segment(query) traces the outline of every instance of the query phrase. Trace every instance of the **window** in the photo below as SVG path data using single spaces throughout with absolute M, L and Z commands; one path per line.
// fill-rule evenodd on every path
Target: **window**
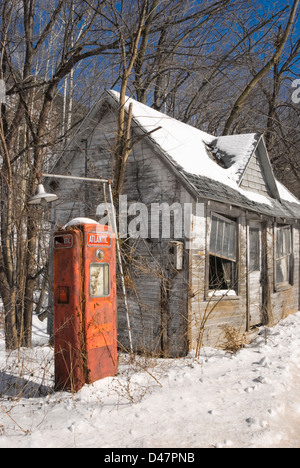
M 90 296 L 95 298 L 106 297 L 110 295 L 110 269 L 108 264 L 100 263 L 102 264 L 90 264 Z
M 213 213 L 211 221 L 211 229 L 209 245 L 209 289 L 218 292 L 224 293 L 224 294 L 230 290 L 235 291 L 237 287 L 237 270 L 236 266 L 237 260 L 237 223 L 234 221 Z
M 277 226 L 276 231 L 276 287 L 284 286 L 292 284 L 293 280 L 292 276 L 293 268 L 292 230 L 292 226 Z
M 249 231 L 249 246 L 250 244 L 249 253 L 249 266 L 250 272 L 259 271 L 261 270 L 260 261 L 261 263 L 260 246 L 260 230 L 257 228 L 250 228 Z

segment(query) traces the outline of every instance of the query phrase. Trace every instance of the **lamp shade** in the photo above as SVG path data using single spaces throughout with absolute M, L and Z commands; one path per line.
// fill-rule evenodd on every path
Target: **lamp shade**
M 36 193 L 33 197 L 28 200 L 28 204 L 33 205 L 41 204 L 44 205 L 48 203 L 52 202 L 58 199 L 58 196 L 52 193 L 46 193 L 43 185 L 39 184 L 37 188 L 37 192 Z

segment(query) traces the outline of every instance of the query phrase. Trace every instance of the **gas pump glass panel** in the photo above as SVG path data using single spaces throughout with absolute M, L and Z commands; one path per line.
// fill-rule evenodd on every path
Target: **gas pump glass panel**
M 97 264 L 94 263 L 90 265 L 90 296 L 94 298 L 108 297 L 110 294 L 110 265 L 105 263 Z

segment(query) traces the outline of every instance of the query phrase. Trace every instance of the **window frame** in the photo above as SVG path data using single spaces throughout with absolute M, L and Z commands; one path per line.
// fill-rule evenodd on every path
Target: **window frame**
M 249 241 L 248 252 L 248 274 L 250 274 L 258 271 L 261 272 L 262 270 L 262 242 L 261 235 L 262 237 L 261 227 L 248 226 L 248 237 Z M 256 239 L 257 241 L 258 253 L 257 257 L 253 259 L 253 250 L 250 248 L 254 245 L 250 243 L 252 242 L 252 240 L 251 236 L 251 232 L 254 233 L 258 234 L 258 238 Z
M 207 280 L 206 278 L 205 299 L 208 300 L 213 300 L 211 299 L 219 300 L 224 298 L 226 300 L 239 299 L 239 270 L 238 266 L 239 252 L 239 217 L 231 218 L 211 210 L 210 215 L 207 219 L 208 224 L 207 237 L 206 274 Z M 216 218 L 229 224 L 235 228 L 234 260 L 228 256 L 221 255 L 216 252 L 217 248 L 213 253 L 211 250 L 211 237 L 213 222 L 213 218 Z M 223 289 L 214 289 L 210 288 L 210 267 L 211 257 L 220 258 L 218 259 L 224 260 L 233 264 L 235 269 L 234 273 L 235 279 L 235 283 L 233 288 Z M 223 232 L 223 242 L 224 240 L 225 229 Z M 216 246 L 217 244 L 217 234 L 216 236 Z
M 288 224 L 283 224 L 275 223 L 274 226 L 274 288 L 275 292 L 276 292 L 291 288 L 294 284 L 294 230 L 292 225 Z M 289 230 L 290 234 L 289 245 L 290 243 L 290 252 L 284 254 L 280 256 L 278 254 L 278 234 L 281 230 L 283 231 Z M 278 281 L 277 265 L 278 261 L 286 259 L 289 258 L 288 271 L 288 281 Z M 284 240 L 284 237 L 281 238 Z

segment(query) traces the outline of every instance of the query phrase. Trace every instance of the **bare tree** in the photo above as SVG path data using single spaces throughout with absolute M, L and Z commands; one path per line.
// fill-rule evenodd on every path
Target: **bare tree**
M 114 152 L 116 159 L 114 186 L 115 198 L 117 199 L 122 190 L 124 180 L 126 164 L 131 151 L 131 130 L 132 106 L 130 106 L 128 118 L 126 118 L 126 113 L 125 109 L 127 88 L 129 79 L 138 56 L 139 47 L 142 33 L 145 28 L 145 24 L 147 16 L 148 6 L 148 0 L 142 2 L 139 16 L 135 18 L 136 26 L 131 32 L 132 39 L 130 43 L 129 52 L 127 49 L 127 42 L 128 32 L 126 31 L 128 27 L 124 18 L 122 9 L 120 13 L 112 6 L 114 17 L 114 25 L 118 34 L 122 60 L 121 64 L 120 83 L 120 98 L 118 114 L 118 125 L 116 147 Z
M 31 340 L 32 316 L 36 283 L 45 266 L 37 264 L 37 250 L 41 215 L 33 208 L 28 208 L 26 201 L 34 192 L 37 184 L 36 174 L 42 171 L 49 150 L 59 135 L 59 127 L 57 123 L 60 113 L 56 100 L 60 83 L 73 72 L 77 65 L 92 57 L 97 57 L 116 48 L 118 44 L 115 38 L 103 28 L 102 19 L 98 13 L 104 8 L 105 2 L 100 0 L 91 1 L 93 8 L 76 0 L 47 2 L 31 0 L 15 1 L 3 0 L 1 7 L 0 46 L 1 62 L 0 77 L 7 83 L 6 103 L 1 106 L 0 130 L 1 152 L 1 239 L 0 262 L 0 290 L 5 312 L 6 334 L 6 345 L 10 348 L 15 348 L 20 345 L 30 346 Z
M 275 51 L 271 58 L 264 65 L 254 76 L 250 82 L 246 86 L 238 97 L 234 104 L 229 116 L 225 124 L 223 135 L 227 135 L 229 134 L 233 124 L 239 113 L 239 111 L 256 85 L 260 82 L 261 79 L 273 69 L 273 67 L 277 67 L 283 53 L 286 44 L 288 40 L 296 18 L 298 9 L 299 9 L 300 0 L 294 0 L 286 26 L 283 31 L 279 31 L 277 40 L 275 46 Z

